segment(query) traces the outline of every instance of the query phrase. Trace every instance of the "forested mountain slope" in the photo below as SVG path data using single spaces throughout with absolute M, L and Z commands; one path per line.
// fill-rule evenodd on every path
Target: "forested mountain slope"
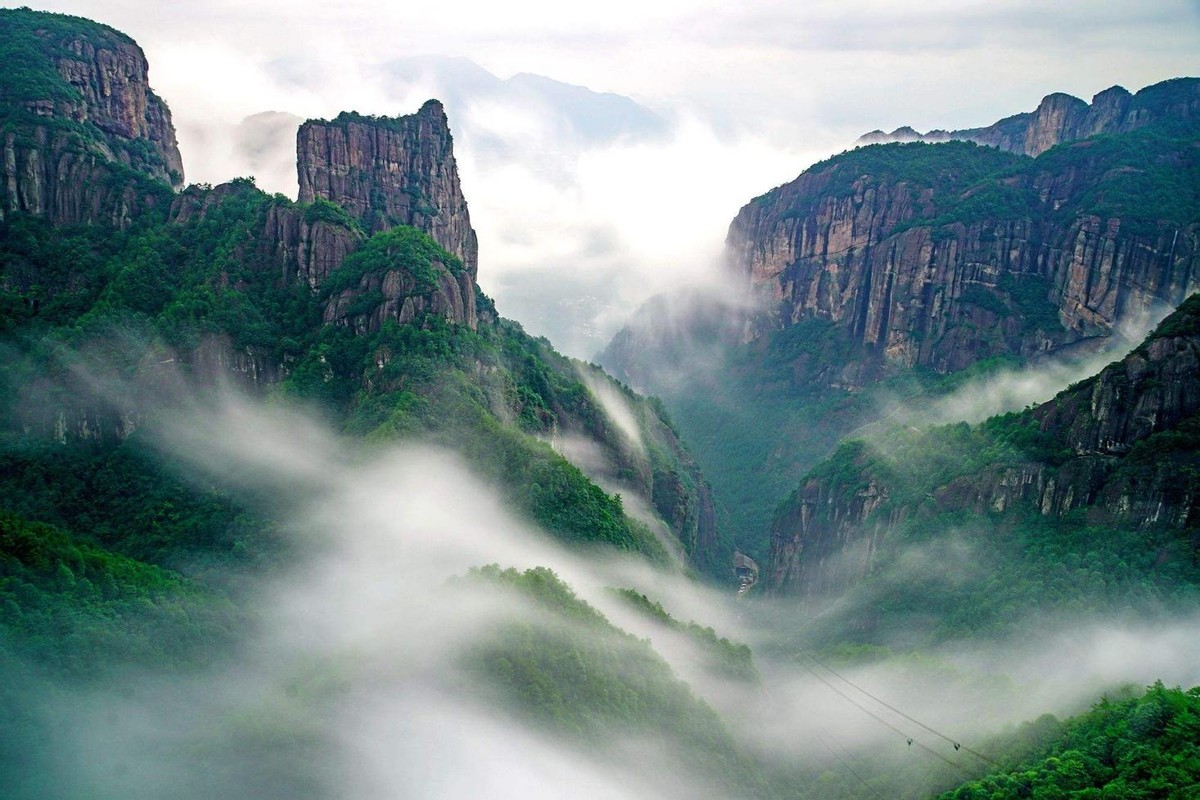
M 1200 295 L 1193 295 L 1128 356 L 1043 404 L 970 426 L 964 423 L 921 430 L 898 428 L 870 440 L 844 442 L 830 459 L 814 469 L 778 511 L 773 528 L 769 583 L 775 591 L 816 597 L 844 595 L 854 599 L 845 613 L 859 616 L 859 636 L 903 628 L 897 621 L 906 616 L 923 618 L 917 636 L 1004 630 L 1019 624 L 1028 610 L 1114 610 L 1136 603 L 1151 608 L 1194 603 L 1200 588 L 1200 427 Z M 939 563 L 922 575 L 905 571 L 906 553 L 922 551 Z
M 1177 305 L 1200 286 L 1200 163 L 1195 96 L 1200 80 L 1188 78 L 1145 89 L 1170 110 L 1093 138 L 1063 141 L 1034 158 L 962 141 L 876 145 L 841 153 L 747 204 L 733 221 L 727 241 L 731 295 L 748 291 L 752 301 L 724 305 L 724 323 L 714 325 L 711 301 L 693 312 L 686 297 L 663 299 L 616 336 L 600 360 L 622 380 L 663 398 L 715 484 L 724 527 L 744 550 L 763 553 L 771 507 L 796 479 L 828 452 L 840 436 L 877 418 L 895 402 L 909 403 L 959 384 L 963 375 L 1081 355 L 1102 347 L 1120 330 L 1139 327 Z M 674 313 L 664 316 L 660 306 L 675 303 Z M 681 374 L 679 363 L 699 366 Z M 681 360 L 680 351 L 704 356 Z M 754 432 L 772 430 L 769 440 Z
M 0 45 L 23 54 L 22 69 L 6 72 L 3 95 L 10 189 L 0 227 L 0 333 L 3 337 L 2 483 L 13 573 L 4 585 L 8 602 L 54 608 L 58 600 L 35 600 L 22 586 L 67 586 L 20 577 L 93 562 L 117 595 L 182 586 L 283 557 L 287 548 L 272 531 L 270 506 L 223 486 L 191 483 L 165 464 L 142 429 L 160 412 L 231 386 L 251 396 L 305 403 L 365 442 L 420 439 L 457 449 L 530 519 L 569 542 L 607 544 L 665 562 L 674 548 L 701 562 L 713 535 L 713 514 L 703 478 L 659 410 L 591 367 L 569 361 L 500 316 L 476 286 L 475 240 L 459 185 L 447 119 L 435 100 L 410 117 L 348 121 L 351 149 L 300 148 L 300 172 L 316 182 L 351 169 L 361 190 L 382 205 L 344 209 L 313 188 L 304 204 L 264 194 L 248 179 L 174 192 L 161 178 L 181 179 L 167 108 L 149 89 L 142 51 L 125 36 L 88 20 L 14 9 L 0 17 Z M 352 145 L 365 137 L 388 143 L 370 159 L 379 174 L 347 168 L 364 158 Z M 22 545 L 43 523 L 56 526 L 46 550 Z M 577 457 L 582 442 L 590 478 L 562 454 Z M 161 578 L 159 566 L 191 577 Z M 314 121 L 305 131 L 339 129 Z M 131 557 L 147 567 L 117 568 Z M 53 624 L 74 626 L 69 613 Z

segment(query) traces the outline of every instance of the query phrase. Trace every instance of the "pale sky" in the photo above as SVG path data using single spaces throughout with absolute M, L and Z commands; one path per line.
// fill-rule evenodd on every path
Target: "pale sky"
M 575 356 L 594 355 L 633 307 L 655 292 L 714 274 L 729 221 L 744 203 L 818 160 L 848 147 L 860 133 L 908 124 L 920 130 L 980 126 L 1033 107 L 1048 92 L 1063 91 L 1086 99 L 1116 83 L 1132 90 L 1172 77 L 1200 75 L 1200 4 L 1197 0 L 1014 2 L 872 2 L 773 0 L 612 0 L 602 3 L 348 0 L 194 0 L 182 4 L 134 0 L 51 0 L 35 7 L 92 18 L 131 34 L 148 54 L 152 86 L 172 107 L 189 180 L 217 183 L 254 169 L 261 187 L 294 195 L 291 128 L 282 123 L 269 142 L 277 152 L 250 165 L 230 144 L 238 122 L 263 111 L 329 118 L 341 110 L 393 115 L 415 112 L 430 87 L 392 82 L 380 65 L 398 58 L 429 55 L 465 56 L 502 79 L 523 71 L 632 98 L 669 121 L 669 134 L 654 140 L 582 142 L 539 116 L 538 107 L 480 99 L 449 112 L 467 199 L 481 240 L 480 281 L 504 312 Z M 485 135 L 507 141 L 504 159 L 484 148 Z

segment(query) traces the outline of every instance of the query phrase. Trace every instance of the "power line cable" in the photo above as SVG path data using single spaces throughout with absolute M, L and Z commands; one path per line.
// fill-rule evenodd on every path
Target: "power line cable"
M 975 777 L 974 773 L 969 771 L 956 762 L 944 756 L 916 739 L 907 732 L 902 730 L 878 715 L 855 700 L 832 684 L 822 676 L 810 668 L 804 667 L 808 672 L 823 683 L 832 691 L 883 725 L 904 738 L 910 745 L 914 744 L 931 755 L 957 770 L 971 779 Z
M 975 756 L 989 764 L 998 768 L 1001 766 L 998 762 L 958 741 L 940 732 L 876 696 L 831 668 L 819 660 L 809 652 L 802 650 L 800 652 L 821 667 L 861 693 L 893 712 L 930 733 L 951 744 L 956 751 L 961 750 Z

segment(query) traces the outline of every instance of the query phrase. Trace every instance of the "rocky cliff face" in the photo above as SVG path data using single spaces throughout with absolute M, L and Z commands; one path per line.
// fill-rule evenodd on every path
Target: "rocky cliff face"
M 263 193 L 248 178 L 175 192 L 161 178 L 179 179 L 178 156 L 165 107 L 145 87 L 145 62 L 135 44 L 116 32 L 80 19 L 0 9 L 0 132 L 7 136 L 0 211 L 32 212 L 43 217 L 0 226 L 0 300 L 5 311 L 0 420 L 10 445 L 17 439 L 78 445 L 105 456 L 143 425 L 146 409 L 186 403 L 198 389 L 232 383 L 249 392 L 280 391 L 311 399 L 339 413 L 350 428 L 391 436 L 414 436 L 457 449 L 511 490 L 511 499 L 530 519 L 574 541 L 606 541 L 627 549 L 661 555 L 662 543 L 626 516 L 621 504 L 549 447 L 546 440 L 571 436 L 614 465 L 631 512 L 653 516 L 655 529 L 675 535 L 694 559 L 716 539 L 711 496 L 695 465 L 653 402 L 634 397 L 648 445 L 631 456 L 620 428 L 581 381 L 581 367 L 497 316 L 491 301 L 476 292 L 477 246 L 457 174 L 447 120 L 440 104 L 431 100 L 414 116 L 388 120 L 346 114 L 331 122 L 308 122 L 298 137 L 302 203 Z M 68 336 L 79 347 L 45 348 L 42 337 L 73 328 L 82 317 L 97 337 Z
M 25 211 L 67 223 L 99 221 L 121 225 L 156 204 L 163 206 L 162 194 L 146 177 L 178 187 L 183 182 L 183 167 L 168 108 L 149 88 L 147 62 L 140 48 L 127 37 L 107 27 L 57 15 L 18 9 L 3 11 L 0 20 L 0 47 L 5 51 L 6 69 L 0 80 L 0 114 L 4 119 L 1 212 Z
M 362 333 L 377 331 L 386 319 L 408 323 L 428 311 L 474 329 L 477 324 L 476 306 L 477 242 L 459 180 L 448 122 L 441 103 L 431 99 L 414 115 L 395 118 L 376 118 L 344 113 L 332 121 L 308 121 L 299 129 L 297 143 L 300 203 L 326 200 L 335 203 L 360 222 L 366 230 L 380 234 L 397 225 L 410 226 L 431 236 L 463 269 L 450 270 L 445 258 L 433 269 L 437 277 L 431 281 L 419 282 L 411 272 L 381 263 L 352 286 L 340 288 L 325 307 L 326 323 L 347 325 Z
M 77 136 L 46 126 L 35 126 L 18 134 L 12 131 L 3 134 L 3 160 L 0 164 L 0 178 L 3 182 L 3 192 L 0 196 L 0 219 L 15 211 L 30 213 L 64 224 L 99 222 L 123 229 L 137 216 L 166 208 L 170 202 L 170 192 L 132 177 L 124 180 L 115 176 L 110 161 L 98 154 L 80 150 Z
M 778 594 L 795 594 L 813 597 L 830 595 L 860 579 L 867 573 L 878 545 L 898 518 L 884 515 L 882 519 L 875 518 L 876 511 L 889 500 L 889 488 L 868 477 L 865 484 L 851 488 L 818 479 L 807 480 L 787 502 L 773 525 L 769 563 L 765 575 L 768 591 Z
M 1147 527 L 1154 524 L 1200 527 L 1200 490 L 1192 465 L 1182 463 L 1176 456 L 1195 462 L 1195 425 L 1200 407 L 1200 296 L 1194 296 L 1157 334 L 1119 363 L 1110 366 L 1093 379 L 1032 410 L 1031 418 L 1039 431 L 1054 438 L 1071 456 L 1058 466 L 1035 463 L 1005 468 L 991 468 L 980 475 L 949 484 L 939 497 L 940 502 L 1001 511 L 1023 502 L 1031 505 L 1044 515 L 1062 516 L 1078 508 L 1092 508 L 1118 523 Z
M 726 240 L 732 297 L 750 293 L 751 303 L 728 302 L 723 309 L 687 300 L 679 290 L 645 305 L 599 357 L 605 367 L 640 390 L 662 396 L 713 482 L 723 523 L 741 549 L 767 563 L 762 535 L 771 527 L 772 507 L 824 458 L 839 437 L 879 418 L 870 388 L 889 377 L 916 393 L 928 372 L 949 374 L 994 357 L 1021 362 L 1104 347 L 1114 330 L 1140 329 L 1200 287 L 1200 208 L 1192 188 L 1200 183 L 1198 80 L 1187 79 L 1162 83 L 1133 95 L 1117 88 L 1100 94 L 1091 105 L 1055 94 L 1034 114 L 1018 115 L 990 127 L 985 146 L 902 129 L 897 136 L 913 143 L 863 147 L 836 156 L 745 205 L 732 223 Z M 800 490 L 809 506 L 785 527 L 803 529 L 812 509 L 835 506 L 857 533 L 856 502 L 868 507 L 878 499 L 865 476 L 860 497 L 825 496 L 819 483 Z M 775 561 L 784 570 L 807 569 L 793 552 Z M 1111 136 L 1068 142 L 1099 130 Z M 809 540 L 805 555 L 820 559 Z
M 1094 96 L 1091 104 L 1067 94 L 1057 93 L 1046 96 L 1034 111 L 1009 117 L 986 127 L 951 131 L 937 130 L 922 134 L 907 125 L 889 133 L 876 130 L 864 135 L 855 144 L 859 146 L 882 143 L 920 141 L 934 143 L 956 140 L 970 141 L 1015 153 L 1036 156 L 1059 144 L 1102 134 L 1126 133 L 1163 120 L 1195 118 L 1200 112 L 1200 78 L 1179 78 L 1153 85 L 1133 94 L 1117 85 Z
M 1164 211 L 1160 220 L 1149 207 L 1121 209 L 1099 202 L 1122 191 L 1116 177 L 1137 174 L 1149 183 L 1148 168 L 1196 170 L 1196 149 L 1182 140 L 1157 152 L 1131 158 L 1138 168 L 1108 154 L 1091 156 L 1087 142 L 1052 159 L 1009 163 L 990 151 L 956 143 L 938 145 L 935 153 L 926 145 L 891 145 L 900 165 L 880 163 L 880 152 L 854 151 L 817 167 L 744 207 L 731 226 L 727 246 L 732 265 L 746 277 L 771 310 L 748 327 L 750 338 L 811 318 L 834 321 L 852 342 L 874 355 L 843 370 L 836 383 L 854 388 L 895 367 L 927 366 L 941 372 L 955 371 L 986 357 L 1008 354 L 1027 357 L 1107 333 L 1158 305 L 1174 306 L 1200 285 L 1200 227 L 1190 209 Z M 995 160 L 1000 177 L 974 184 L 965 174 L 974 160 Z M 941 153 L 914 171 L 912 163 Z
M 39 115 L 51 115 L 94 126 L 106 136 L 106 141 L 100 143 L 111 159 L 175 186 L 182 186 L 184 174 L 182 160 L 168 107 L 150 88 L 148 80 L 148 64 L 142 51 L 133 41 L 116 37 L 107 41 L 88 41 L 80 36 L 58 41 L 59 53 L 53 57 L 60 76 L 80 95 L 77 101 L 33 101 L 29 106 Z
M 1091 523 L 1138 528 L 1200 528 L 1200 486 L 1195 479 L 1200 462 L 1200 298 L 1195 294 L 1130 355 L 1054 399 L 1022 414 L 984 424 L 993 440 L 1036 442 L 967 472 L 898 499 L 909 479 L 876 457 L 868 444 L 847 445 L 832 464 L 817 469 L 782 507 L 773 529 L 768 583 L 775 592 L 813 595 L 833 591 L 869 572 L 877 545 L 903 522 L 923 514 L 964 511 L 977 515 L 1025 512 L 1054 518 L 1083 512 Z M 900 470 L 921 470 L 928 466 L 915 461 L 898 466 Z M 931 437 L 950 435 L 933 431 Z
M 410 225 L 432 236 L 442 247 L 462 261 L 473 281 L 477 272 L 478 245 L 459 180 L 448 122 L 441 102 L 430 100 L 414 115 L 392 118 L 379 118 L 343 113 L 332 121 L 310 120 L 299 128 L 298 139 L 299 202 L 306 203 L 320 198 L 334 202 L 360 221 L 368 231 L 384 230 L 397 224 Z
M 276 203 L 267 208 L 260 227 L 249 240 L 255 255 L 261 262 L 275 265 L 279 269 L 278 281 L 281 285 L 301 283 L 316 291 L 335 269 L 366 240 L 365 235 L 346 220 L 320 213 L 322 209 Z M 186 225 L 199 222 L 224 201 L 250 188 L 247 181 L 234 181 L 209 189 L 193 186 L 176 196 L 170 208 L 169 221 L 177 225 Z
M 464 272 L 457 275 L 439 263 L 434 268 L 437 274 L 431 284 L 423 285 L 411 271 L 400 267 L 367 273 L 355 284 L 332 294 L 324 306 L 323 320 L 326 324 L 343 325 L 362 335 L 378 332 L 388 320 L 404 324 L 411 323 L 430 313 L 473 329 L 477 327 L 474 287 L 469 275 Z

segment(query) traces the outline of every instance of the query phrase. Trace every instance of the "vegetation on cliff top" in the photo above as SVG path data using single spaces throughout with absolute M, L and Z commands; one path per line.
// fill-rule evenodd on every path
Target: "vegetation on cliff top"
M 327 296 L 355 286 L 366 274 L 382 274 L 390 270 L 402 270 L 413 277 L 418 293 L 425 293 L 437 288 L 439 270 L 447 270 L 453 275 L 463 274 L 464 268 L 461 260 L 446 251 L 427 235 L 410 226 L 400 226 L 375 234 L 349 256 L 321 285 L 321 292 Z
M 920 199 L 914 210 L 917 216 L 901 223 L 900 230 L 917 224 L 917 220 L 937 220 L 938 225 L 980 216 L 1015 212 L 1024 217 L 1029 211 L 1029 197 L 1000 182 L 1030 164 L 1033 159 L 969 142 L 953 141 L 934 145 L 922 142 L 872 145 L 844 152 L 811 166 L 797 182 L 781 187 L 751 202 L 762 202 L 776 195 L 790 204 L 781 216 L 803 218 L 809 216 L 828 200 L 853 196 L 872 186 L 907 184 Z
M 899 222 L 886 234 L 894 235 L 918 226 L 940 230 L 950 225 L 1035 219 L 1047 216 L 1070 223 L 1079 215 L 1095 215 L 1104 220 L 1119 219 L 1125 231 L 1151 237 L 1163 226 L 1187 226 L 1200 221 L 1200 155 L 1191 144 L 1195 137 L 1195 122 L 1167 119 L 1129 133 L 1101 135 L 1057 145 L 1034 159 L 966 141 L 894 143 L 871 145 L 847 151 L 810 167 L 797 182 L 780 187 L 754 201 L 763 202 L 776 197 L 790 204 L 781 216 L 805 218 L 830 199 L 849 197 L 873 187 L 908 184 L 916 200 L 910 217 Z M 1042 182 L 1053 175 L 1079 185 L 1067 202 L 1048 207 Z
M 45 129 L 59 133 L 52 144 L 56 157 L 66 152 L 92 155 L 107 163 L 115 151 L 124 157 L 112 162 L 108 184 L 135 186 L 139 194 L 155 193 L 156 186 L 145 176 L 154 175 L 181 184 L 181 176 L 176 174 L 154 142 L 111 133 L 97 123 L 95 109 L 89 114 L 79 114 L 86 101 L 85 95 L 60 72 L 60 62 L 85 62 L 94 56 L 87 49 L 114 51 L 137 46 L 133 40 L 110 27 L 81 18 L 20 8 L 0 10 L 0 84 L 0 132 L 14 137 L 14 143 L 26 147 L 39 146 L 34 132 Z M 149 99 L 158 101 L 149 87 L 144 87 Z M 132 75 L 131 80 L 137 82 L 142 76 Z
M 56 60 L 62 58 L 81 58 L 70 51 L 69 45 L 74 42 L 85 43 L 97 48 L 112 48 L 121 44 L 134 44 L 132 39 L 108 26 L 79 17 L 31 10 L 24 8 L 0 9 L 0 63 L 4 64 L 4 70 L 0 72 L 0 100 L 9 105 L 41 100 L 81 102 L 83 98 L 78 88 L 71 85 L 57 70 Z

